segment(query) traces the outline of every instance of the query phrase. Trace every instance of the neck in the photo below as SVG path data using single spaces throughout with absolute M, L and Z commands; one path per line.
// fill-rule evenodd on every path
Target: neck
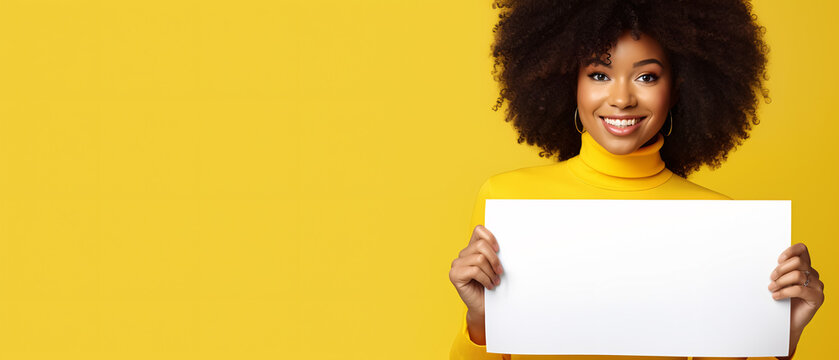
M 595 170 L 608 175 L 626 178 L 635 178 L 651 176 L 660 172 L 666 167 L 658 152 L 663 145 L 663 136 L 658 134 L 644 146 L 631 153 L 623 155 L 617 155 L 609 152 L 598 143 L 594 139 L 587 131 L 582 136 L 582 142 L 580 154 L 581 160 Z
M 654 144 L 658 139 L 659 135 L 657 132 L 656 136 L 654 136 L 643 145 L 641 146 L 644 147 Z
M 607 189 L 631 191 L 649 189 L 662 184 L 668 180 L 673 173 L 666 169 L 663 161 L 660 156 L 659 151 L 663 145 L 664 137 L 659 134 L 642 147 L 631 153 L 623 155 L 616 155 L 609 152 L 593 139 L 588 132 L 584 132 L 581 139 L 582 144 L 579 155 L 569 160 L 569 167 L 579 179 L 591 185 Z

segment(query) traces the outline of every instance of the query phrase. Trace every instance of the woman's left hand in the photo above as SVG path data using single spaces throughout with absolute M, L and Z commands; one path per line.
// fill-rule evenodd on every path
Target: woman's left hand
M 779 264 L 770 275 L 771 282 L 768 288 L 772 293 L 773 299 L 778 300 L 791 298 L 791 312 L 790 327 L 791 337 L 797 337 L 789 350 L 793 350 L 795 345 L 804 328 L 811 320 L 824 301 L 824 284 L 819 278 L 819 274 L 812 266 L 807 247 L 802 243 L 797 243 L 783 251 L 777 260 Z

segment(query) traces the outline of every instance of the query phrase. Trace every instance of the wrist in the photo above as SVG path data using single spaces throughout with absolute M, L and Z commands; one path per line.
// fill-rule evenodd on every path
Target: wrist
M 472 310 L 467 310 L 466 319 L 467 323 L 470 328 L 483 330 L 485 327 L 485 315 L 482 313 L 478 313 Z
M 797 332 L 791 332 L 790 335 L 789 351 L 788 356 L 777 356 L 776 359 L 781 360 L 791 360 L 797 348 L 798 343 L 803 332 L 799 331 Z
M 485 333 L 485 324 L 484 319 L 485 319 L 483 314 L 478 314 L 468 309 L 466 316 L 467 330 L 468 336 L 473 343 L 480 346 L 484 346 L 486 344 Z

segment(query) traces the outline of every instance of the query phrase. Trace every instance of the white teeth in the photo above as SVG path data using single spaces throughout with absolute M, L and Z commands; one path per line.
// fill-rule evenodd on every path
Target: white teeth
M 604 118 L 605 122 L 613 126 L 624 127 L 632 126 L 636 124 L 637 122 L 641 120 L 641 118 L 630 119 L 626 119 L 620 120 L 622 119 L 616 119 Z

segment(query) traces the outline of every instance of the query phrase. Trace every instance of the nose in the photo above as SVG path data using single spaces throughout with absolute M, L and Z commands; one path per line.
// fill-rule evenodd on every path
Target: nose
M 620 109 L 628 108 L 637 105 L 636 98 L 632 86 L 629 82 L 624 80 L 625 81 L 616 81 L 611 88 L 609 94 L 609 104 Z

